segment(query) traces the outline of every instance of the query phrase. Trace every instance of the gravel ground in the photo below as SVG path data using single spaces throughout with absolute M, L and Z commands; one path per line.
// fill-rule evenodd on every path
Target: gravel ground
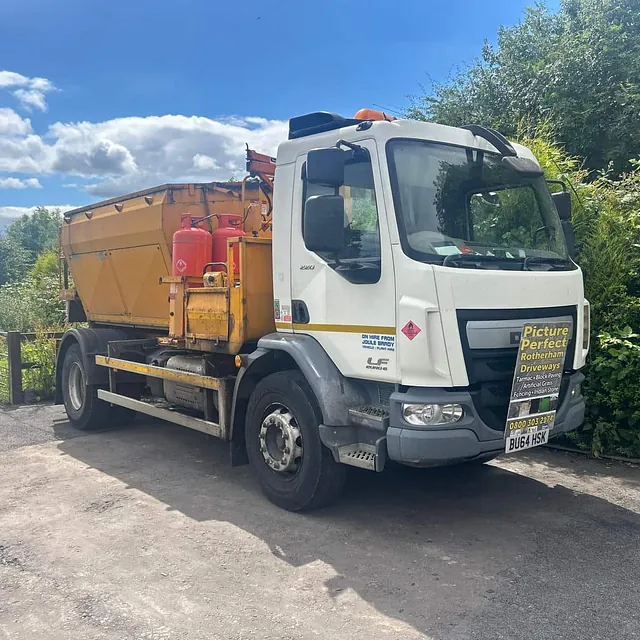
M 508 639 L 623 639 L 640 637 L 640 468 L 541 449 L 479 467 L 426 470 L 395 468 L 379 475 L 354 470 L 346 497 L 334 507 L 306 515 L 283 512 L 263 499 L 247 467 L 230 468 L 225 444 L 181 428 L 142 420 L 131 429 L 85 435 L 71 428 L 59 407 L 43 406 L 0 411 L 0 637 L 21 640 L 54 639 L 317 639 L 357 638 Z

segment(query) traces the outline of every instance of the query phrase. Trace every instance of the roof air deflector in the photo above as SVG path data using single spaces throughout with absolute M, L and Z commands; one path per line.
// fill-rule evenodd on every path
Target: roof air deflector
M 293 139 L 300 138 L 318 133 L 329 131 L 360 124 L 362 120 L 348 119 L 337 114 L 326 112 L 315 112 L 299 116 L 289 119 L 289 139 Z

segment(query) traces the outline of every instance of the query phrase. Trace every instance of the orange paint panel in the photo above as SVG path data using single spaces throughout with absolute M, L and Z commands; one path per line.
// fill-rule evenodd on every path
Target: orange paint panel
M 71 256 L 69 263 L 77 291 L 83 292 L 82 301 L 87 317 L 91 319 L 94 314 L 117 316 L 125 319 L 127 312 L 114 273 L 107 255 L 103 251 L 94 253 Z
M 109 255 L 128 314 L 138 316 L 162 319 L 169 325 L 169 285 L 159 283 L 159 277 L 170 275 L 159 245 L 150 245 L 126 249 L 110 251 Z

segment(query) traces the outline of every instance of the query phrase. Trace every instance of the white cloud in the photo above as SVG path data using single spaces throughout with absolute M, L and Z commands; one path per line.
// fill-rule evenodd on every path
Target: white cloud
M 137 172 L 137 168 L 134 158 L 127 148 L 108 139 L 98 139 L 94 140 L 83 140 L 77 141 L 68 139 L 67 144 L 56 144 L 55 153 L 50 169 L 58 173 L 89 176 L 112 175 L 118 175 Z
M 89 144 L 90 139 L 106 138 L 128 149 L 135 163 L 136 171 L 123 168 L 122 172 L 92 186 L 88 189 L 90 193 L 100 196 L 116 195 L 130 189 L 141 188 L 170 181 L 202 181 L 225 180 L 232 174 L 240 176 L 245 174 L 245 145 L 268 154 L 274 154 L 278 144 L 286 137 L 286 123 L 281 121 L 232 118 L 223 121 L 200 117 L 189 117 L 178 115 L 167 115 L 158 117 L 138 118 L 123 118 L 95 125 L 83 124 L 84 144 Z M 59 154 L 59 147 L 66 148 L 69 144 L 67 135 L 68 131 L 58 132 L 58 138 L 54 150 Z
M 25 214 L 33 211 L 36 207 L 6 206 L 0 206 L 0 218 L 17 218 Z M 77 208 L 77 205 L 42 205 L 49 210 L 59 209 L 61 213 Z
M 25 136 L 32 133 L 31 123 L 29 119 L 24 119 L 13 110 L 8 108 L 0 108 L 0 136 Z
M 47 111 L 46 94 L 57 89 L 48 79 L 39 77 L 28 77 L 18 73 L 6 71 L 0 71 L 0 88 L 9 89 L 13 89 L 12 93 L 19 101 L 22 107 L 28 110 L 35 108 L 43 111 Z
M 0 177 L 0 189 L 15 189 L 38 188 L 42 188 L 42 186 L 37 178 L 30 178 L 22 180 L 18 178 L 12 177 L 8 177 L 4 178 Z
M 240 177 L 245 174 L 245 144 L 258 151 L 274 156 L 278 144 L 287 137 L 287 122 L 259 117 L 224 116 L 216 118 L 176 115 L 119 118 L 100 122 L 56 122 L 43 132 L 34 132 L 31 121 L 8 108 L 0 108 L 0 172 L 15 174 L 56 174 L 72 183 L 86 185 L 77 187 L 96 197 L 109 197 L 168 182 L 227 180 L 232 175 Z M 55 88 L 47 79 L 29 78 L 16 73 L 0 71 L 0 87 L 20 92 L 23 102 L 31 101 L 32 106 L 38 106 L 39 95 L 26 96 L 28 92 L 45 93 Z M 83 183 L 72 178 L 85 178 Z
M 12 93 L 25 108 L 34 107 L 42 111 L 46 111 L 47 107 L 44 93 L 41 91 L 30 89 L 31 90 L 23 89 L 18 89 Z
M 15 173 L 53 173 L 65 176 L 77 176 L 95 180 L 85 188 L 88 193 L 100 197 L 108 197 L 167 182 L 227 180 L 231 175 L 244 176 L 245 143 L 256 150 L 273 155 L 279 143 L 286 138 L 287 122 L 256 117 L 213 119 L 203 117 L 175 115 L 121 118 L 100 122 L 54 123 L 43 137 L 32 133 L 30 122 L 7 110 L 1 115 L 7 123 L 0 131 L 0 171 Z
M 215 159 L 209 156 L 201 154 L 196 154 L 193 158 L 193 168 L 198 171 L 207 170 L 214 170 L 219 168 L 219 166 Z
M 52 153 L 51 149 L 38 135 L 28 135 L 24 136 L 14 135 L 0 135 L 0 172 L 19 173 L 41 173 L 48 172 Z

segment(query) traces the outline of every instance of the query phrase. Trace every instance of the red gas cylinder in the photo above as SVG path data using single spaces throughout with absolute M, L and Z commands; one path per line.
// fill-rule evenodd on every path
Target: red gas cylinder
M 247 235 L 242 229 L 242 216 L 229 214 L 220 214 L 218 217 L 218 226 L 212 233 L 212 244 L 213 262 L 228 263 L 227 244 L 227 238 L 235 238 Z M 240 270 L 239 253 L 239 245 L 235 244 L 233 251 L 234 271 L 238 275 Z M 222 271 L 224 267 L 215 267 L 213 271 Z
M 192 226 L 192 215 L 184 213 L 181 217 L 181 228 L 173 234 L 172 276 L 185 276 L 201 278 L 206 264 L 212 261 L 212 246 L 211 233 L 204 229 Z

